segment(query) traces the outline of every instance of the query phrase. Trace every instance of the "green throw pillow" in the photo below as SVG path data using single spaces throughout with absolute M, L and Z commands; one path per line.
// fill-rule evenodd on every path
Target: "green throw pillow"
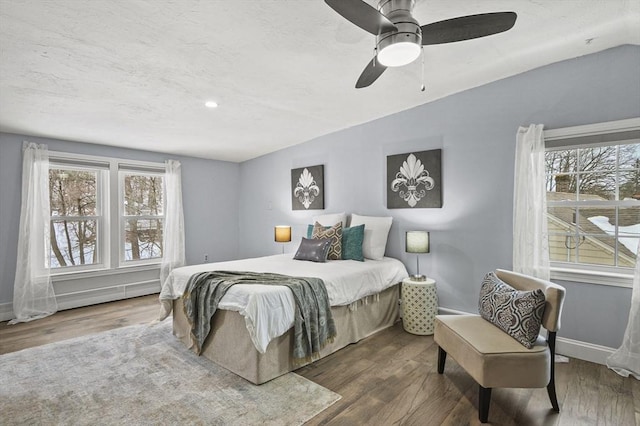
M 342 238 L 342 260 L 349 260 L 364 261 L 364 258 L 362 248 L 364 236 L 364 224 L 343 229 Z
M 312 239 L 312 235 L 314 226 L 313 224 L 309 224 L 308 226 L 307 233 L 307 237 L 305 238 Z M 325 227 L 326 230 L 329 227 Z

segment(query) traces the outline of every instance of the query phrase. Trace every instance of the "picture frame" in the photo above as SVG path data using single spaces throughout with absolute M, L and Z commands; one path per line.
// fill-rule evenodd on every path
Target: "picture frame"
M 442 180 L 441 165 L 442 149 L 427 150 L 387 156 L 387 178 L 386 182 L 387 196 L 387 208 L 391 209 L 410 208 L 442 208 Z
M 293 169 L 291 171 L 291 186 L 292 210 L 319 210 L 324 209 L 324 165 L 311 166 Z

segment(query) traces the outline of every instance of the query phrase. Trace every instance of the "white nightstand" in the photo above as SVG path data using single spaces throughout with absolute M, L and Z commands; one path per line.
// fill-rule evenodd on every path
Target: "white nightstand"
M 405 331 L 413 334 L 424 335 L 430 335 L 434 333 L 434 322 L 438 309 L 438 303 L 435 280 L 428 278 L 424 281 L 415 281 L 410 278 L 406 278 L 402 283 L 401 291 L 401 295 L 403 314 L 402 320 Z

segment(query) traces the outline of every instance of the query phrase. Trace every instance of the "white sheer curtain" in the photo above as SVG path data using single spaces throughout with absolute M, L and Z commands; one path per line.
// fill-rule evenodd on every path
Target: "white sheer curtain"
M 635 275 L 634 273 L 631 306 L 627 327 L 623 339 L 622 346 L 607 358 L 606 363 L 608 367 L 620 375 L 626 377 L 631 375 L 640 381 L 640 246 L 639 244 L 636 259 Z
M 9 324 L 31 321 L 53 314 L 57 311 L 57 304 L 50 276 L 50 267 L 44 256 L 48 252 L 50 245 L 49 164 L 48 146 L 25 142 L 23 148 L 22 193 L 16 271 L 14 285 L 13 306 L 14 318 Z
M 165 212 L 164 235 L 163 255 L 160 274 L 160 282 L 163 286 L 171 271 L 175 268 L 185 265 L 184 219 L 183 212 L 181 180 L 181 163 L 172 159 L 165 162 L 165 183 L 166 193 Z M 163 308 L 160 317 L 161 320 L 168 315 L 171 309 L 170 304 Z
M 545 179 L 545 150 L 543 134 L 543 125 L 531 125 L 527 128 L 523 127 L 518 128 L 516 149 L 515 172 L 513 226 L 513 267 L 514 271 L 537 277 L 548 281 L 550 277 L 549 266 L 549 257 Z

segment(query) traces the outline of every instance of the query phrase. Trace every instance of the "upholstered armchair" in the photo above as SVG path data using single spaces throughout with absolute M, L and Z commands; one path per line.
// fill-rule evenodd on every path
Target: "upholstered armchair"
M 535 290 L 540 289 L 544 295 L 544 300 L 540 302 L 540 308 L 538 313 L 541 317 L 541 323 L 548 333 L 546 339 L 539 336 L 539 322 L 537 327 L 529 325 L 529 329 L 534 329 L 529 349 L 520 342 L 500 328 L 479 315 L 437 315 L 435 324 L 434 339 L 439 347 L 438 360 L 438 373 L 443 374 L 447 354 L 454 358 L 462 368 L 468 372 L 479 385 L 479 420 L 483 423 L 487 423 L 492 388 L 542 388 L 546 386 L 553 410 L 560 412 L 556 395 L 554 377 L 554 363 L 556 332 L 560 326 L 560 318 L 566 289 L 553 283 L 517 273 L 498 269 L 492 276 L 512 287 L 511 291 L 516 294 L 513 290 L 531 292 L 541 298 L 541 293 Z M 508 310 L 501 310 L 496 314 L 503 322 L 514 323 L 517 321 L 508 317 Z M 483 296 L 481 293 L 480 312 L 486 317 L 483 311 Z M 498 300 L 504 301 L 509 298 L 499 294 Z M 519 318 L 518 321 L 530 321 L 530 318 Z M 512 317 L 520 316 L 517 312 Z M 517 310 L 523 308 L 516 306 Z

